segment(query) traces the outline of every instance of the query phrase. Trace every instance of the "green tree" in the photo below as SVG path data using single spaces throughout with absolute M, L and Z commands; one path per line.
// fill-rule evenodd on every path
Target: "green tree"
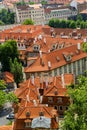
M 0 110 L 2 108 L 6 101 L 6 93 L 1 90 L 0 91 Z
M 41 2 L 42 6 L 43 5 L 47 4 L 47 1 L 43 0 Z
M 4 25 L 4 21 L 3 23 L 0 19 L 0 25 Z
M 26 25 L 34 25 L 34 23 L 32 19 L 27 19 L 21 24 Z
M 80 22 L 80 26 L 83 30 L 85 27 L 85 22 L 83 21 Z
M 72 29 L 76 28 L 76 24 L 75 21 L 71 21 L 69 25 L 69 28 L 74 28 Z
M 30 1 L 29 3 L 30 5 L 34 5 L 35 3 Z
M 78 78 L 78 85 L 77 83 L 74 87 L 74 90 L 72 87 L 68 87 L 68 93 L 73 102 L 71 104 L 66 112 L 65 111 L 64 121 L 63 121 L 61 126 L 61 130 L 87 130 L 87 77 L 81 76 Z
M 11 59 L 12 59 L 12 63 L 16 57 L 18 60 L 19 53 L 18 52 L 17 45 L 16 41 L 12 40 L 8 40 L 10 41 L 6 41 L 3 45 L 0 45 L 0 60 L 2 64 L 2 70 L 5 71 L 10 71 L 10 62 L 9 64 L 10 60 Z
M 78 14 L 76 19 L 80 21 L 84 20 L 83 19 L 81 15 L 79 14 Z
M 22 64 L 18 62 L 19 61 L 15 58 L 13 64 L 11 59 L 10 61 L 10 65 L 11 71 L 13 73 L 15 82 L 16 82 L 17 86 L 18 86 L 18 85 L 22 80 L 23 82 L 23 75 L 22 68 Z
M 87 42 L 84 42 L 82 45 L 82 50 L 86 52 L 87 52 Z
M 48 25 L 52 27 L 54 27 L 55 23 L 55 19 L 50 19 Z
M 0 90 L 2 90 L 6 88 L 6 84 L 5 84 L 4 80 L 0 80 Z
M 18 100 L 19 101 L 15 94 L 12 92 L 11 92 L 6 95 L 7 99 L 8 102 L 9 100 L 9 102 L 18 104 Z
M 12 24 L 16 21 L 15 20 L 14 16 L 15 18 L 14 14 L 15 16 L 14 12 L 13 12 L 8 9 L 9 10 L 5 9 L 2 9 L 0 12 L 0 20 L 5 24 Z
M 60 20 L 59 19 L 55 19 L 54 24 L 55 29 L 56 28 L 60 28 Z
M 61 20 L 60 23 L 60 27 L 62 28 L 66 28 L 66 20 Z

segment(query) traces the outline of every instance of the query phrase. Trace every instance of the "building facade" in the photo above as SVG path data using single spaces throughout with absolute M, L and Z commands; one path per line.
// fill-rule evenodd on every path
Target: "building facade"
M 17 23 L 21 23 L 25 20 L 28 19 L 32 19 L 34 22 L 34 24 L 39 25 L 39 24 L 43 24 L 45 19 L 44 14 L 44 8 L 43 10 L 42 5 L 38 4 L 39 5 L 31 5 L 27 6 L 29 5 L 21 6 L 17 6 L 15 7 L 16 17 L 16 21 Z
M 59 20 L 63 19 L 67 20 L 68 18 L 68 17 L 77 15 L 77 10 L 75 8 L 67 7 L 58 7 L 60 8 L 56 8 L 52 9 L 52 8 L 45 9 L 45 23 L 47 24 L 48 23 L 50 19 L 54 18 L 55 19 L 61 19 Z

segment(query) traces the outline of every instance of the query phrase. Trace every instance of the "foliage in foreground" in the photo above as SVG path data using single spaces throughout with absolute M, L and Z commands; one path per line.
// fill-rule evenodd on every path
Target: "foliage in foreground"
M 61 130 L 87 130 L 87 77 L 81 76 L 80 76 L 78 80 L 78 84 L 74 86 L 74 89 L 70 87 L 68 87 L 69 91 L 68 90 L 69 95 L 73 102 L 73 104 L 72 102 L 69 108 L 65 113 L 64 120 L 61 125 Z
M 17 87 L 19 83 L 23 81 L 23 75 L 22 68 L 22 64 L 18 62 L 17 58 L 15 58 L 13 64 L 11 59 L 10 61 L 10 66 L 11 72 L 14 76 L 14 79 L 17 85 Z

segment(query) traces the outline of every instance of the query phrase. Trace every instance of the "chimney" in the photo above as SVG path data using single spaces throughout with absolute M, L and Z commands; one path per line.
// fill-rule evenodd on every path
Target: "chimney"
M 41 50 L 39 51 L 40 55 L 40 63 L 42 66 L 42 51 Z
M 46 38 L 44 38 L 44 44 L 46 44 Z
M 27 101 L 28 102 L 30 102 L 29 95 L 26 95 Z
M 61 74 L 61 76 L 62 86 L 64 89 L 65 86 L 64 75 L 65 74 Z
M 34 86 L 34 76 L 32 74 L 31 81 Z
M 47 90 L 48 87 L 48 77 L 45 77 L 44 81 L 45 79 L 45 86 Z
M 40 96 L 40 103 L 42 103 L 43 97 L 44 96 Z
M 36 100 L 33 100 L 34 106 L 37 106 Z
M 86 42 L 87 41 L 85 37 L 83 40 L 83 42 Z
M 40 52 L 40 57 L 42 60 L 42 51 L 40 49 L 39 54 Z
M 80 52 L 81 46 L 80 48 L 80 43 L 77 44 L 77 48 Z
M 51 67 L 51 63 L 52 62 L 48 61 L 48 66 L 49 70 Z

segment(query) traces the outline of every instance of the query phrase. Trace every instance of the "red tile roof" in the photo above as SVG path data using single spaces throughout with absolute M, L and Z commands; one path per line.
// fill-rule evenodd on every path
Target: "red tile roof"
M 4 79 L 6 83 L 13 83 L 14 82 L 14 78 L 12 73 L 8 72 L 4 72 L 4 76 L 5 74 Z
M 36 61 L 30 66 L 25 68 L 25 73 L 38 72 L 40 72 L 49 71 L 48 62 L 49 60 L 51 64 L 51 66 L 50 70 L 52 70 L 67 64 L 67 62 L 64 57 L 63 53 L 65 52 L 69 52 L 67 53 L 71 54 L 71 59 L 72 57 L 71 62 L 73 62 L 79 60 L 82 58 L 87 57 L 87 53 L 86 53 L 81 50 L 79 52 L 77 48 L 77 45 L 73 45 L 59 50 L 56 50 L 47 54 L 43 54 L 42 57 L 42 62 L 44 62 L 44 64 L 43 66 L 40 62 L 41 60 L 39 56 Z M 57 58 L 58 56 L 59 60 L 58 62 Z M 78 55 L 77 52 L 77 50 L 78 51 Z

